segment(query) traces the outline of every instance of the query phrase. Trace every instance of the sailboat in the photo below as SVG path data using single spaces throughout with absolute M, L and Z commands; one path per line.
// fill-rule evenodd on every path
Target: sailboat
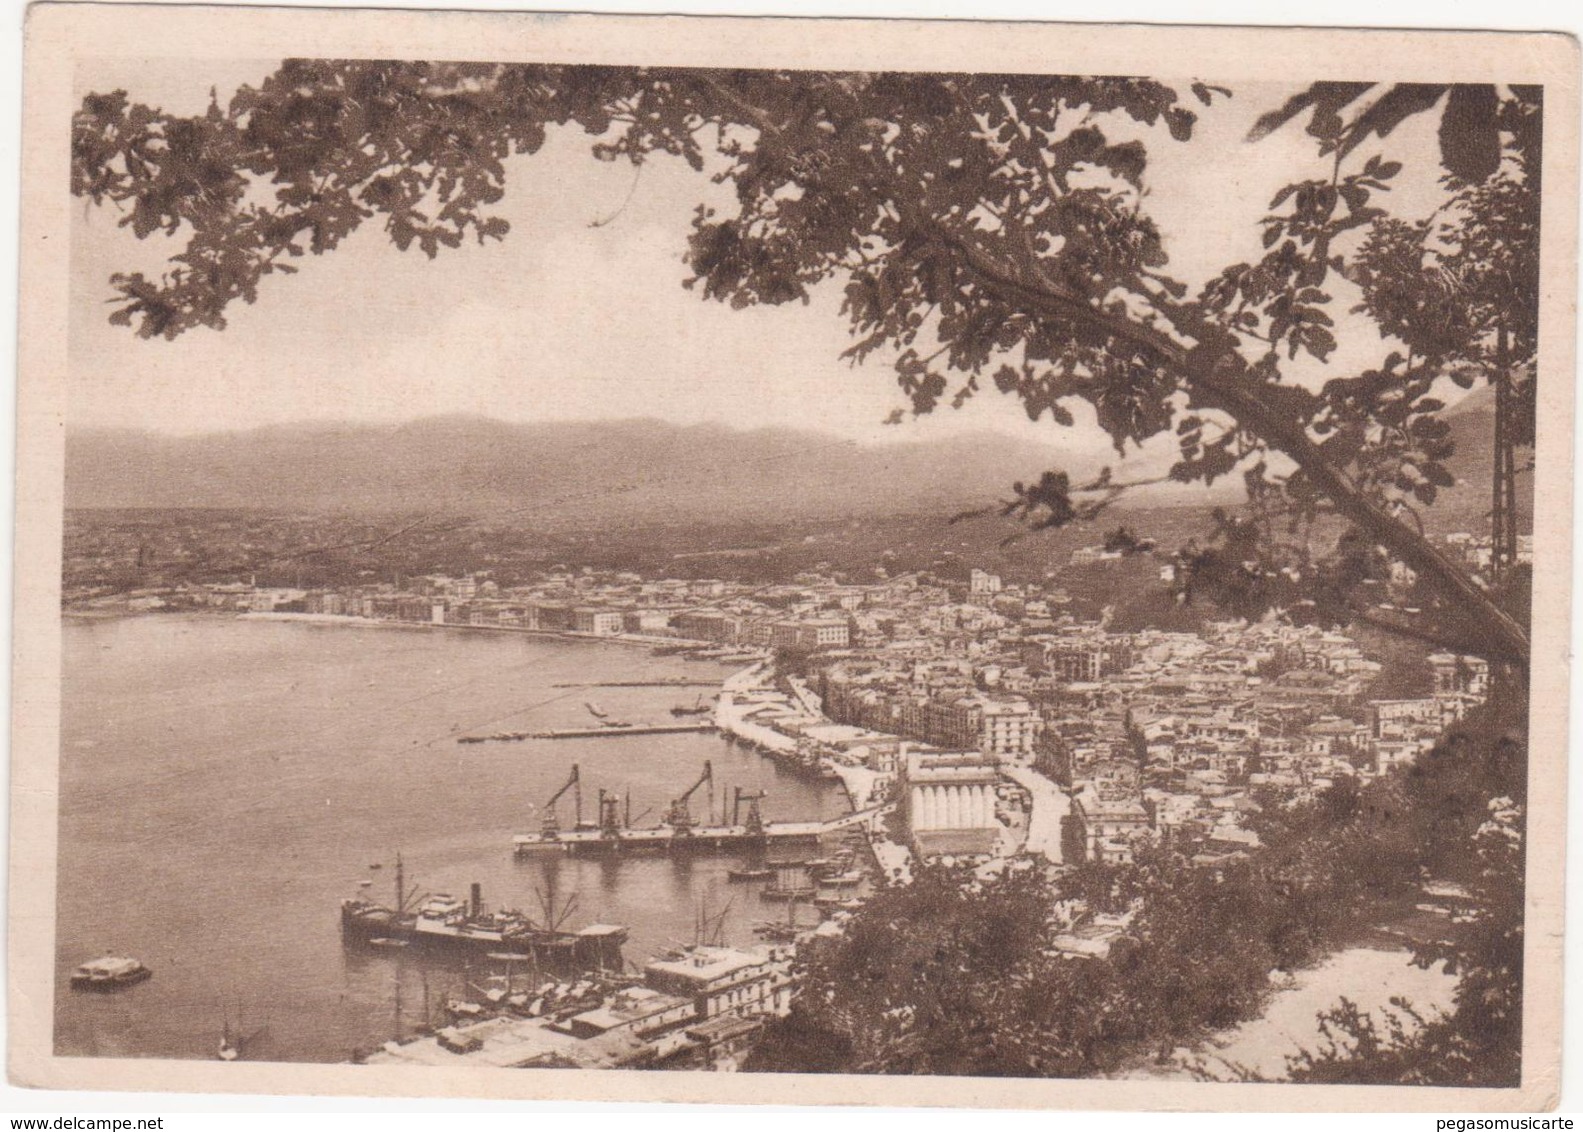
M 224 1011 L 223 1017 L 222 1032 L 216 1052 L 217 1058 L 222 1061 L 231 1062 L 241 1059 L 252 1044 L 267 1031 L 267 1026 L 261 1026 L 250 1034 L 244 1031 L 240 1008 L 238 1008 L 237 1026 L 233 1029 L 230 1023 L 229 1010 Z

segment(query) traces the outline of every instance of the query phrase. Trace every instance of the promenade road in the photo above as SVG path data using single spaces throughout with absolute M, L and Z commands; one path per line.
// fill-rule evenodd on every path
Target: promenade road
M 1070 812 L 1070 798 L 1057 783 L 1031 768 L 1007 763 L 999 768 L 1002 773 L 1029 791 L 1032 799 L 1032 804 L 1026 848 L 1029 853 L 1041 853 L 1052 863 L 1063 864 L 1062 845 L 1062 821 Z

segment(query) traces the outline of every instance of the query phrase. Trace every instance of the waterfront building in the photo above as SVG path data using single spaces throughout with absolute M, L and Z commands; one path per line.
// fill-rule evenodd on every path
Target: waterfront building
M 572 1036 L 582 1039 L 597 1037 L 619 1030 L 628 1030 L 642 1039 L 697 1018 L 695 1003 L 688 998 L 667 994 L 646 986 L 621 988 L 597 1008 L 574 1016 L 567 1021 L 567 1027 Z
M 771 644 L 773 648 L 803 651 L 814 651 L 825 648 L 844 647 L 850 643 L 850 623 L 847 619 L 828 618 L 799 621 L 782 621 L 774 624 L 772 633 Z
M 737 643 L 740 637 L 741 619 L 711 610 L 693 610 L 679 613 L 671 618 L 670 626 L 677 636 L 689 639 L 725 643 Z
M 542 601 L 531 604 L 533 624 L 535 628 L 548 631 L 567 631 L 575 628 L 575 618 L 571 608 L 561 603 Z
M 623 616 L 620 610 L 604 609 L 584 606 L 572 609 L 572 626 L 575 631 L 597 635 L 617 635 L 623 631 Z
M 902 795 L 906 809 L 905 816 L 915 851 L 923 858 L 944 855 L 986 855 L 994 849 L 1000 826 L 995 814 L 995 788 L 1001 779 L 993 764 L 974 752 L 911 751 L 902 760 Z
M 623 611 L 622 616 L 622 630 L 627 633 L 643 635 L 656 635 L 668 632 L 670 627 L 671 615 L 669 611 L 661 609 L 645 608 Z
M 766 947 L 746 949 L 697 945 L 671 957 L 652 960 L 645 968 L 645 983 L 653 989 L 692 1002 L 696 1019 L 705 1020 L 722 1016 L 783 1015 L 789 1012 L 791 989 L 789 960 L 782 952 Z
M 280 588 L 252 589 L 249 600 L 249 609 L 254 612 L 267 612 L 306 611 L 307 591 L 299 589 Z

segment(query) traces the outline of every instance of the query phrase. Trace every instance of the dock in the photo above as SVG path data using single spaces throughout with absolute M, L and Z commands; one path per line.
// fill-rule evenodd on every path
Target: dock
M 745 824 L 713 826 L 676 827 L 663 825 L 644 829 L 575 829 L 549 833 L 522 834 L 514 838 L 514 852 L 521 857 L 541 852 L 598 853 L 745 850 L 816 843 L 822 836 L 871 823 L 892 806 L 887 803 L 826 821 L 772 822 L 757 826 Z
M 678 677 L 648 680 L 573 682 L 560 682 L 552 684 L 553 688 L 644 688 L 651 687 L 666 688 L 675 687 L 680 688 L 699 687 L 714 688 L 719 686 L 719 680 L 706 680 Z
M 532 739 L 552 740 L 711 732 L 718 729 L 713 721 L 699 721 L 690 723 L 652 724 L 562 729 L 537 732 L 503 732 L 480 736 L 463 736 L 458 738 L 458 743 L 477 743 L 489 741 L 506 742 Z

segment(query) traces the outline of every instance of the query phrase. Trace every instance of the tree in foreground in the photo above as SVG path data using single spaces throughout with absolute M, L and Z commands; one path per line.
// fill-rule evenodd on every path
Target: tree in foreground
M 1423 944 L 1410 959 L 1423 967 L 1441 964 L 1459 980 L 1451 1011 L 1422 1012 L 1406 1001 L 1372 1013 L 1341 997 L 1321 1015 L 1319 1045 L 1290 1059 L 1290 1080 L 1311 1083 L 1396 1083 L 1513 1086 L 1520 1080 L 1522 976 L 1522 756 L 1503 727 L 1516 713 L 1488 712 L 1445 740 L 1421 766 L 1357 789 L 1349 778 L 1316 799 L 1292 806 L 1272 797 L 1256 823 L 1264 847 L 1245 860 L 1204 868 L 1170 845 L 1142 846 L 1131 865 L 1087 863 L 1056 878 L 1025 861 L 995 873 L 935 865 L 918 869 L 913 884 L 881 890 L 854 915 L 839 938 L 815 940 L 799 953 L 799 994 L 789 1018 L 777 1021 L 745 1068 L 764 1071 L 1007 1076 L 1091 1077 L 1166 1058 L 1259 1013 L 1271 991 L 1271 972 L 1300 970 L 1356 940 L 1359 930 L 1420 903 L 1423 874 L 1460 878 L 1477 901 L 1473 920 L 1450 942 Z M 1054 939 L 1072 913 L 1125 915 L 1129 922 L 1105 955 L 1073 955 L 1055 949 Z M 1221 1063 L 1199 1067 L 1210 1078 L 1257 1075 Z M 1504 786 L 1518 794 L 1489 801 Z
M 1183 92 L 1154 80 L 982 74 L 876 74 L 294 60 L 200 116 L 177 119 L 112 92 L 88 96 L 74 121 L 72 191 L 121 208 L 134 235 L 185 238 L 164 275 L 116 274 L 114 320 L 150 338 L 224 326 L 227 307 L 376 219 L 399 249 L 440 250 L 507 236 L 508 224 L 490 210 L 503 197 L 510 159 L 537 151 L 552 128 L 584 130 L 597 158 L 641 162 L 669 154 L 737 191 L 727 216 L 700 206 L 687 241 L 695 289 L 734 306 L 798 302 L 827 280 L 843 286 L 854 361 L 885 352 L 915 413 L 964 403 L 988 386 L 1019 398 L 1031 417 L 1070 426 L 1083 402 L 1122 454 L 1165 432 L 1181 447 L 1172 480 L 1207 483 L 1240 474 L 1250 508 L 1183 559 L 1183 593 L 1206 592 L 1250 614 L 1272 608 L 1331 622 L 1373 616 L 1370 588 L 1396 560 L 1418 575 L 1425 612 L 1406 632 L 1522 670 L 1529 660 L 1526 626 L 1425 536 L 1419 514 L 1452 481 L 1440 383 L 1499 379 L 1522 403 L 1522 366 L 1534 356 L 1540 97 L 1534 88 L 1320 84 L 1264 118 L 1268 132 L 1303 114 L 1333 163 L 1329 176 L 1292 182 L 1261 219 L 1266 255 L 1229 266 L 1195 295 L 1170 275 L 1162 235 L 1145 208 L 1150 144 L 1192 145 L 1197 117 L 1231 92 L 1196 81 Z M 1381 205 L 1402 165 L 1368 149 L 1408 116 L 1441 105 L 1449 200 L 1433 218 L 1393 217 Z M 1128 486 L 1108 473 L 1082 486 L 1055 472 L 1018 489 L 1009 508 L 1042 527 L 1093 515 Z M 1394 343 L 1375 369 L 1304 383 L 1292 374 L 1300 359 L 1330 360 L 1341 291 Z M 1315 544 L 1316 522 L 1341 532 Z
M 1123 456 L 1162 434 L 1180 447 L 1169 478 L 1189 484 L 1241 477 L 1249 504 L 1180 557 L 1182 597 L 1207 594 L 1235 611 L 1338 623 L 1378 619 L 1376 588 L 1397 562 L 1416 574 L 1422 616 L 1386 626 L 1505 668 L 1522 683 L 1530 655 L 1525 620 L 1427 538 L 1421 515 L 1452 482 L 1445 388 L 1495 383 L 1502 419 L 1519 439 L 1532 439 L 1542 98 L 1530 87 L 1317 84 L 1267 114 L 1256 134 L 1306 121 L 1331 170 L 1284 187 L 1259 219 L 1265 252 L 1256 262 L 1230 264 L 1195 293 L 1169 273 L 1163 236 L 1147 210 L 1149 145 L 1193 145 L 1198 118 L 1232 93 L 1210 84 L 1064 76 L 791 72 L 296 60 L 197 117 L 175 118 L 111 92 L 88 96 L 74 121 L 72 192 L 120 208 L 135 237 L 163 234 L 185 241 L 162 277 L 116 274 L 114 320 L 149 338 L 224 327 L 228 307 L 376 220 L 399 249 L 441 250 L 509 234 L 491 208 L 502 199 L 511 160 L 538 151 L 551 129 L 582 129 L 601 160 L 678 159 L 736 191 L 727 214 L 699 207 L 686 242 L 696 291 L 736 307 L 806 301 L 816 285 L 841 285 L 855 360 L 887 356 L 913 412 L 963 404 L 990 388 L 1019 399 L 1031 418 L 1070 427 L 1084 405 Z M 1250 971 L 1308 954 L 1323 941 L 1319 883 L 1311 858 L 1275 885 L 1258 869 L 1212 890 L 1203 872 L 1137 869 L 1111 882 L 1140 886 L 1145 908 L 1137 938 L 1102 967 L 1054 959 L 1037 946 L 1036 881 L 1012 879 L 983 892 L 957 876 L 880 897 L 858 918 L 857 937 L 816 968 L 787 1042 L 843 1052 L 843 1062 L 881 1071 L 1083 1074 L 1112 1063 L 1117 1050 L 1227 1021 L 1254 1004 Z M 1381 148 L 1407 117 L 1438 111 L 1446 198 L 1431 217 L 1393 215 L 1384 205 L 1404 168 Z M 1043 528 L 1094 516 L 1130 486 L 1111 472 L 1080 486 L 1055 469 L 1016 491 L 1005 510 Z M 1302 377 L 1335 356 L 1338 303 L 1381 336 L 1379 364 L 1361 372 Z M 1521 941 L 1521 902 L 1492 906 L 1489 934 Z M 1224 947 L 1244 922 L 1261 923 L 1256 946 Z M 853 995 L 845 1023 L 820 980 Z M 1491 1017 L 1513 1033 L 1516 1004 L 1496 1002 Z M 1323 1078 L 1342 1057 L 1333 1051 L 1301 1070 Z M 1480 1002 L 1500 996 L 1473 976 L 1462 982 Z M 1349 856 L 1339 876 L 1370 876 L 1366 861 Z M 1209 909 L 1226 930 L 1202 932 Z

